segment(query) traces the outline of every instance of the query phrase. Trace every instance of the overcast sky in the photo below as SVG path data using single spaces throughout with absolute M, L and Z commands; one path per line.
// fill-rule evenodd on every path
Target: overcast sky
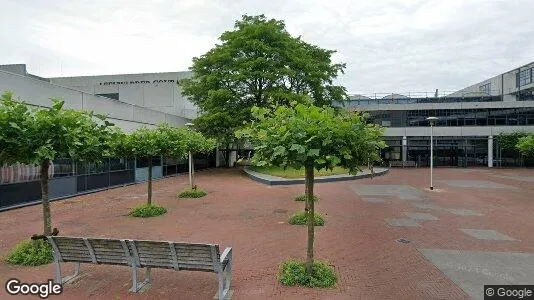
M 25 63 L 30 73 L 45 77 L 176 71 L 187 70 L 193 57 L 202 55 L 214 46 L 223 31 L 231 29 L 235 21 L 243 14 L 264 14 L 269 17 L 285 20 L 289 32 L 324 48 L 337 50 L 336 61 L 347 63 L 346 73 L 337 80 L 352 93 L 432 91 L 437 88 L 443 91 L 459 89 L 527 63 L 534 61 L 534 0 L 477 1 L 473 0 L 447 0 L 443 1 L 389 0 L 320 0 L 218 1 L 196 0 L 127 1 L 111 0 L 0 0 L 0 64 Z

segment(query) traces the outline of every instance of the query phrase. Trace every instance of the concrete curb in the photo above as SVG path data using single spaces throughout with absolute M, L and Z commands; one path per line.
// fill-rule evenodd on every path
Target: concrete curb
M 290 179 L 274 176 L 257 172 L 252 170 L 248 167 L 244 167 L 244 170 L 250 178 L 258 182 L 268 185 L 282 185 L 305 184 L 305 178 Z M 319 183 L 354 180 L 365 178 L 369 178 L 373 175 L 369 171 L 365 171 L 354 175 L 347 174 L 335 175 L 324 177 L 316 177 L 314 181 L 315 183 Z M 380 176 L 388 173 L 390 169 L 386 168 L 375 168 L 374 172 L 374 176 Z

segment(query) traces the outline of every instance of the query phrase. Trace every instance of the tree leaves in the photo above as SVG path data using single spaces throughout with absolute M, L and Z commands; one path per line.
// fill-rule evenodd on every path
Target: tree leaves
M 38 165 L 45 161 L 60 157 L 65 158 L 69 157 L 77 160 L 98 161 L 111 152 L 112 142 L 112 133 L 115 129 L 110 126 L 111 123 L 104 123 L 102 119 L 94 119 L 92 113 L 82 112 L 63 108 L 64 101 L 57 99 L 52 99 L 52 107 L 45 109 L 32 109 L 19 100 L 15 100 L 12 93 L 8 92 L 2 95 L 0 105 L 0 163 L 21 163 Z
M 133 157 L 160 156 L 166 156 L 176 158 L 184 158 L 190 151 L 192 154 L 209 152 L 217 145 L 214 139 L 205 138 L 201 133 L 185 128 L 178 128 L 165 124 L 161 124 L 156 128 L 152 128 L 142 127 L 128 135 L 124 136 L 121 141 L 119 147 L 124 154 Z
M 534 134 L 529 134 L 531 135 L 527 135 L 520 138 L 519 139 L 517 144 L 516 147 L 521 153 L 522 154 L 526 156 L 534 156 Z
M 280 105 L 291 105 L 295 103 L 325 105 L 330 105 L 348 100 L 345 88 L 331 83 L 344 68 L 345 64 L 333 64 L 331 58 L 334 51 L 328 50 L 306 43 L 298 37 L 293 37 L 287 32 L 284 21 L 268 19 L 263 15 L 253 16 L 244 15 L 241 20 L 236 21 L 233 30 L 225 31 L 220 37 L 221 42 L 202 56 L 194 58 L 191 70 L 194 77 L 185 79 L 179 82 L 183 92 L 202 112 L 201 116 L 193 121 L 197 128 L 208 137 L 216 138 L 220 144 L 236 143 L 234 132 L 261 115 L 265 110 L 250 111 L 254 107 L 269 108 Z M 284 129 L 280 127 L 281 133 L 285 133 Z
M 310 106 L 299 104 L 292 107 L 281 106 L 270 112 L 263 109 L 253 108 L 253 113 L 256 118 L 252 124 L 243 129 L 239 130 L 236 134 L 242 138 L 247 138 L 254 147 L 255 151 L 253 162 L 258 165 L 269 165 L 298 168 L 312 166 L 316 169 L 331 169 L 336 166 L 348 168 L 351 172 L 355 172 L 363 165 L 380 160 L 379 151 L 386 144 L 381 140 L 382 129 L 374 124 L 367 124 L 359 114 L 349 113 L 337 113 L 333 108 Z

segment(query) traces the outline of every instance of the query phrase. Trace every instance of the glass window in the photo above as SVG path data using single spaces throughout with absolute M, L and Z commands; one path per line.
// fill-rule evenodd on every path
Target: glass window
M 521 86 L 529 84 L 532 82 L 532 68 L 531 69 L 527 69 L 519 72 L 519 86 Z
M 491 95 L 491 82 L 489 83 L 487 83 L 483 85 L 479 86 L 479 90 L 484 94 L 487 95 Z

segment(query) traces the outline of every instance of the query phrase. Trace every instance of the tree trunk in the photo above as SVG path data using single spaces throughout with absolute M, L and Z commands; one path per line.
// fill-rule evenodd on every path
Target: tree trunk
M 191 183 L 191 189 L 193 189 L 195 185 L 195 172 L 194 157 L 192 152 L 191 154 L 191 171 L 192 175 L 191 173 L 192 178 Z
M 149 157 L 148 170 L 148 197 L 147 204 L 150 205 L 152 204 L 152 157 Z
M 226 160 L 226 164 L 229 169 L 231 167 L 230 160 L 231 153 L 230 148 L 230 144 L 227 144 L 226 147 L 226 154 L 225 152 Z
M 306 271 L 309 276 L 312 276 L 313 272 L 313 254 L 314 232 L 314 195 L 313 191 L 314 185 L 314 166 L 306 166 L 305 172 L 306 192 L 306 200 L 307 206 L 306 210 L 308 219 L 307 218 L 308 232 L 307 254 L 306 267 Z
M 49 178 L 48 174 L 50 163 L 48 160 L 41 163 L 40 176 L 41 191 L 42 197 L 43 213 L 44 231 L 44 235 L 47 236 L 51 235 L 52 231 L 51 220 L 51 215 L 49 197 Z

